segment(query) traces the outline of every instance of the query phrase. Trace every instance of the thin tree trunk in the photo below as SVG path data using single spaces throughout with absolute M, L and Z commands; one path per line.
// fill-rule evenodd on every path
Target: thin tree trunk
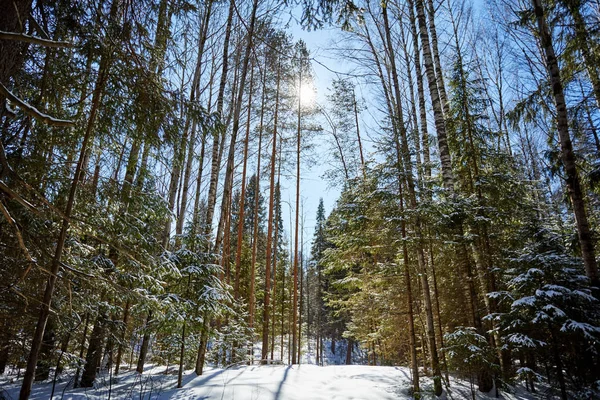
M 258 5 L 258 0 L 254 0 L 253 4 L 248 28 L 246 48 L 242 64 L 242 68 L 241 72 L 237 99 L 233 115 L 233 123 L 229 148 L 226 170 L 221 211 L 221 219 L 223 221 L 224 213 L 228 213 L 228 208 L 223 206 L 230 196 L 233 184 L 234 162 L 238 131 L 239 131 L 240 117 L 246 80 L 253 48 L 253 39 L 256 16 Z M 218 249 L 220 245 L 220 238 L 218 232 L 215 244 L 215 249 Z
M 206 351 L 206 347 L 208 340 L 208 313 L 204 312 L 203 317 L 201 328 L 201 334 L 198 352 L 196 363 L 195 372 L 198 375 L 202 375 L 205 358 Z
M 80 177 L 83 172 L 83 164 L 92 135 L 101 100 L 108 78 L 109 69 L 112 62 L 112 53 L 111 46 L 107 46 L 101 58 L 91 104 L 90 113 L 81 148 L 79 158 L 71 184 L 60 233 L 58 237 L 54 256 L 52 260 L 50 271 L 40 308 L 40 312 L 34 334 L 23 381 L 19 396 L 20 400 L 25 400 L 29 398 L 34 377 L 37 360 L 45 328 L 50 311 L 50 305 L 52 300 L 54 289 L 60 266 L 65 243 L 69 226 L 69 220 L 73 210 Z M 111 6 L 110 17 L 116 21 L 121 0 L 114 0 Z
M 255 186 L 255 199 L 253 221 L 254 222 L 252 239 L 252 255 L 250 277 L 249 312 L 249 324 L 250 328 L 254 328 L 254 319 L 256 298 L 255 293 L 255 281 L 258 238 L 259 221 L 258 220 L 260 184 L 261 163 L 262 143 L 263 126 L 266 95 L 266 69 L 263 76 L 263 90 L 261 102 L 261 107 L 259 127 L 259 138 L 257 158 L 257 164 Z M 277 115 L 279 103 L 279 92 L 277 89 L 275 107 L 276 107 L 275 114 Z M 279 86 L 280 71 L 278 68 L 277 83 Z M 266 64 L 266 57 L 265 59 L 265 66 Z
M 435 266 L 434 260 L 433 247 L 430 242 L 429 254 L 431 262 L 431 271 L 433 284 L 434 294 L 435 310 L 437 321 L 438 335 L 438 339 L 441 349 L 445 348 L 443 331 L 442 328 L 442 322 L 440 309 L 439 296 Z M 449 384 L 448 365 L 447 363 L 446 352 L 442 350 L 442 359 L 446 382 Z
M 355 92 L 353 88 L 353 108 L 355 120 L 356 132 L 359 151 L 360 158 L 361 162 L 361 169 L 363 174 L 363 178 L 365 178 L 365 162 L 363 152 L 363 148 L 361 138 L 359 121 L 358 114 L 358 107 Z
M 301 60 L 299 74 L 298 100 L 297 119 L 297 146 L 296 191 L 295 228 L 293 274 L 293 300 L 292 311 L 293 315 L 292 322 L 292 346 L 291 350 L 292 356 L 292 365 L 297 363 L 296 357 L 297 337 L 297 321 L 298 317 L 297 313 L 298 301 L 298 262 L 299 226 L 300 198 L 300 162 L 301 140 L 301 95 L 302 73 L 302 62 Z
M 182 329 L 181 338 L 180 352 L 179 365 L 178 373 L 177 388 L 181 388 L 182 386 L 183 371 L 184 367 L 185 344 L 187 321 L 188 320 L 184 320 Z M 191 281 L 191 273 L 188 277 L 186 291 L 186 295 L 189 296 L 189 292 Z
M 129 312 L 131 304 L 130 300 L 127 300 L 124 311 L 123 316 L 123 327 L 121 328 L 120 341 L 117 352 L 115 371 L 115 377 L 119 374 L 122 357 L 123 352 L 124 348 L 123 343 L 127 329 L 128 325 L 129 317 Z
M 205 226 L 203 232 L 208 235 L 212 229 L 212 223 L 216 201 L 217 189 L 220 167 L 219 147 L 220 145 L 220 134 L 216 131 L 213 135 L 212 160 L 211 165 L 211 173 L 208 196 Z M 217 99 L 217 113 L 224 125 L 223 114 L 223 110 L 225 86 L 227 81 L 228 66 L 229 58 L 229 48 L 232 22 L 234 13 L 235 0 L 230 0 L 229 8 L 225 32 L 224 45 L 223 44 L 222 70 Z
M 242 248 L 243 238 L 244 213 L 245 209 L 244 205 L 246 193 L 246 176 L 247 170 L 248 148 L 249 141 L 253 90 L 254 78 L 254 68 L 251 66 L 250 84 L 248 100 L 246 131 L 244 143 L 243 163 L 241 185 L 241 192 L 238 209 L 239 209 L 236 251 L 235 268 L 234 293 L 234 298 L 237 300 L 239 296 L 239 285 L 241 265 Z
M 419 135 L 419 129 L 418 125 L 416 100 L 414 90 L 413 78 L 409 68 L 410 64 L 410 58 L 408 50 L 408 45 L 405 36 L 404 29 L 400 29 L 402 49 L 403 49 L 404 60 L 407 70 L 407 82 L 409 90 L 409 94 L 412 125 L 412 139 L 414 144 L 417 176 L 417 182 L 419 187 L 423 187 L 423 171 L 421 159 L 421 153 Z M 410 22 L 414 25 L 414 20 Z M 419 63 L 417 59 L 415 63 Z
M 270 279 L 272 252 L 273 223 L 274 215 L 275 171 L 277 148 L 278 121 L 280 78 L 280 70 L 278 67 L 276 98 L 276 105 L 274 117 L 274 123 L 272 145 L 272 150 L 270 164 L 270 179 L 269 202 L 269 207 L 266 252 L 265 277 L 265 286 L 263 310 L 262 343 L 261 361 L 265 362 L 268 356 L 268 347 L 269 343 L 268 339 L 269 331 L 269 316 L 270 294 Z M 258 198 L 258 191 L 255 196 Z
M 300 257 L 300 280 L 299 303 L 299 307 L 298 330 L 298 342 L 297 346 L 298 346 L 297 350 L 298 354 L 297 359 L 298 364 L 302 363 L 301 362 L 301 349 L 302 339 L 301 341 L 302 333 L 301 335 L 302 329 L 302 322 L 303 300 L 304 267 L 303 262 L 303 255 L 301 252 Z M 303 247 L 303 221 L 300 228 L 301 232 L 301 238 L 302 236 L 300 248 L 302 252 Z M 304 214 L 303 219 L 304 221 Z
M 278 254 L 279 232 L 279 223 L 280 217 L 279 213 L 280 209 L 280 176 L 281 162 L 279 162 L 278 167 L 278 173 L 277 182 L 276 186 L 278 191 L 278 203 L 274 206 L 276 207 L 275 220 L 275 227 L 273 251 L 273 282 L 272 291 L 273 305 L 272 316 L 273 320 L 272 324 L 271 343 L 271 361 L 274 357 L 275 329 L 276 305 L 276 293 L 277 271 L 277 258 Z M 281 146 L 280 144 L 280 158 L 281 156 Z M 283 313 L 282 316 L 283 319 Z
M 82 359 L 84 355 L 85 349 L 85 344 L 87 336 L 88 326 L 90 315 L 91 314 L 87 313 L 86 314 L 84 325 L 84 329 L 80 346 L 79 358 Z M 80 387 L 79 386 L 80 369 L 78 366 L 74 379 L 74 388 Z

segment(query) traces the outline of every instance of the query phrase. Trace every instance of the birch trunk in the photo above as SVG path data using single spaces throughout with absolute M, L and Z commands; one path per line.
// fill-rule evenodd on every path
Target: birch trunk
M 390 31 L 387 7 L 383 7 L 382 11 L 383 15 L 388 55 L 393 82 L 396 109 L 395 116 L 397 134 L 396 139 L 400 138 L 401 144 L 397 144 L 398 148 L 398 163 L 404 163 L 404 173 L 407 184 L 412 209 L 417 209 L 417 204 L 415 190 L 415 186 L 412 173 L 412 164 L 410 159 L 407 136 L 404 124 L 403 112 L 401 102 L 401 95 L 398 76 Z M 426 318 L 426 331 L 431 354 L 430 363 L 433 372 L 434 390 L 436 396 L 440 396 L 442 392 L 441 377 L 435 334 L 433 312 L 429 283 L 427 277 L 427 271 L 422 240 L 421 222 L 417 216 L 415 223 L 416 236 L 418 241 L 417 248 L 417 256 L 420 273 L 425 304 Z
M 453 194 L 454 186 L 454 180 L 451 163 L 451 157 L 448 145 L 446 130 L 446 126 L 442 101 L 440 98 L 440 90 L 438 86 L 429 40 L 424 9 L 424 0 L 414 0 L 416 8 L 425 68 L 434 115 L 434 121 L 436 130 L 441 163 L 442 177 L 446 190 Z

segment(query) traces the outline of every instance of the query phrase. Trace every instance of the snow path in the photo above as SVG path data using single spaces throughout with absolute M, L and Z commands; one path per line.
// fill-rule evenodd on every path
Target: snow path
M 313 365 L 295 365 L 293 366 L 251 366 L 225 370 L 215 370 L 208 372 L 206 376 L 200 376 L 193 379 L 181 389 L 175 389 L 164 392 L 159 398 L 176 400 L 191 399 L 220 399 L 243 400 L 266 399 L 280 400 L 319 399 L 327 400 L 338 399 L 399 399 L 399 384 L 407 380 L 402 370 L 391 367 L 339 366 L 320 367 Z

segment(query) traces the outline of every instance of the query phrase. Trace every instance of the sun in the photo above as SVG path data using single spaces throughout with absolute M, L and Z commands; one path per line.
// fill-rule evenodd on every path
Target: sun
M 314 86 L 310 83 L 305 82 L 301 84 L 299 93 L 300 97 L 300 102 L 302 107 L 306 108 L 314 105 L 316 97 L 316 90 Z

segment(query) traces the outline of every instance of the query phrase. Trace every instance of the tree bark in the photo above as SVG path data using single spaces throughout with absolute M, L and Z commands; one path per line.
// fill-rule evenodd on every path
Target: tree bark
M 149 326 L 153 319 L 153 314 L 150 310 L 147 315 L 144 333 L 138 359 L 136 370 L 139 373 L 143 373 L 145 361 L 147 354 L 149 346 L 150 338 L 150 333 Z
M 434 121 L 437 134 L 438 143 L 444 187 L 453 194 L 454 186 L 454 179 L 452 171 L 450 150 L 449 150 L 446 132 L 446 125 L 442 101 L 440 99 L 440 90 L 437 83 L 436 74 L 432 57 L 424 10 L 424 0 L 414 0 L 416 5 L 417 17 L 419 28 L 425 68 L 427 77 L 431 101 L 434 114 Z
M 244 213 L 245 210 L 246 182 L 248 151 L 252 104 L 252 99 L 254 80 L 254 68 L 251 66 L 250 84 L 248 100 L 246 131 L 244 142 L 243 161 L 240 198 L 238 208 L 239 212 L 238 216 L 237 239 L 236 249 L 235 268 L 234 293 L 234 298 L 238 300 L 239 293 L 241 262 L 243 237 Z
M 207 203 L 206 219 L 203 231 L 206 235 L 210 234 L 212 228 L 212 224 L 216 202 L 217 188 L 221 160 L 219 156 L 220 136 L 220 132 L 215 132 L 213 135 L 212 160 L 211 165 L 211 173 Z M 217 112 L 224 129 L 225 125 L 223 117 L 223 110 L 225 86 L 227 81 L 228 66 L 229 58 L 229 48 L 232 23 L 234 12 L 235 0 L 230 0 L 228 15 L 227 19 L 223 49 L 222 66 L 221 76 L 217 98 Z
M 270 161 L 270 178 L 269 201 L 269 207 L 266 250 L 265 279 L 265 289 L 263 309 L 262 342 L 262 348 L 261 359 L 264 363 L 268 356 L 269 316 L 271 267 L 273 240 L 272 242 L 273 232 L 274 206 L 275 180 L 275 169 L 277 149 L 278 121 L 279 101 L 280 68 L 278 68 L 276 96 L 275 101 L 276 103 L 275 108 L 271 158 Z M 258 198 L 258 191 L 255 196 Z
M 118 347 L 116 361 L 115 371 L 115 375 L 119 375 L 121 361 L 124 348 L 123 344 L 127 330 L 128 326 L 129 317 L 129 313 L 131 302 L 127 299 L 124 310 L 122 323 L 123 325 L 120 330 L 120 341 Z
M 435 68 L 438 90 L 443 109 L 445 114 L 449 115 L 450 111 L 448 98 L 446 93 L 438 47 L 437 32 L 435 24 L 435 8 L 432 0 L 427 0 L 427 12 L 429 23 L 429 30 L 431 37 L 431 43 Z
M 558 61 L 555 54 L 550 30 L 547 24 L 541 0 L 531 0 L 540 36 L 540 44 L 544 53 L 548 74 L 556 107 L 556 121 L 560 144 L 561 158 L 565 170 L 567 190 L 571 201 L 575 218 L 582 255 L 587 276 L 590 280 L 592 285 L 596 287 L 600 286 L 600 282 L 595 254 L 594 244 L 589 225 L 588 218 L 585 207 L 585 202 L 576 163 L 576 159 L 569 131 L 567 109 Z
M 244 57 L 242 63 L 242 67 L 237 98 L 233 115 L 233 123 L 229 148 L 222 201 L 221 212 L 221 222 L 226 215 L 223 213 L 228 213 L 228 208 L 224 206 L 228 200 L 231 194 L 233 183 L 234 162 L 236 149 L 237 137 L 239 131 L 241 110 L 243 102 L 244 90 L 250 64 L 250 59 L 252 55 L 254 30 L 258 5 L 258 0 L 254 0 L 250 17 L 250 21 L 248 25 L 247 40 Z M 215 250 L 219 248 L 221 239 L 218 233 L 215 244 Z
M 105 340 L 107 317 L 103 311 L 97 318 L 90 337 L 89 345 L 86 357 L 86 363 L 81 378 L 80 386 L 85 388 L 88 387 L 92 387 L 102 359 L 102 353 L 104 338 Z
M 52 357 L 55 345 L 56 337 L 56 322 L 55 317 L 49 317 L 44 333 L 40 350 L 40 355 L 36 366 L 35 381 L 43 381 L 49 378 L 50 370 L 52 363 Z

